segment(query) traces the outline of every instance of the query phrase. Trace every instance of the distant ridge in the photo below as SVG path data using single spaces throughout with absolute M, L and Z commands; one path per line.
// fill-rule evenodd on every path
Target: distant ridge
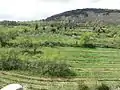
M 93 21 L 97 20 L 108 23 L 118 23 L 116 24 L 120 23 L 120 10 L 116 9 L 103 9 L 99 8 L 101 9 L 93 8 L 87 8 L 83 9 L 79 9 L 68 11 L 58 14 L 52 16 L 47 18 L 46 20 L 49 21 L 64 21 L 62 20 L 66 21 L 64 20 L 68 21 L 81 22 Z

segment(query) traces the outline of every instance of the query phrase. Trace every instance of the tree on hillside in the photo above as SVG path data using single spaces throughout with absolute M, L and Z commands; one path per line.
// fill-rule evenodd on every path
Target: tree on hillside
M 38 26 L 39 27 L 37 23 L 35 26 L 35 30 L 38 30 Z
M 0 24 L 0 25 L 9 26 L 18 26 L 19 24 L 19 23 L 15 21 L 11 21 L 3 20 L 5 21 L 1 21 Z
M 81 46 L 88 47 L 94 47 L 94 43 L 95 37 L 96 35 L 94 33 L 90 32 L 85 32 L 85 33 L 81 35 L 80 40 L 80 42 Z

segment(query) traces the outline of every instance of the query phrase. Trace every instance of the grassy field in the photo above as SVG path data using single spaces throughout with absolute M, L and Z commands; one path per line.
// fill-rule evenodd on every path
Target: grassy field
M 90 78 L 74 78 L 70 79 L 60 78 L 48 78 L 38 77 L 20 74 L 18 74 L 15 72 L 9 72 L 1 71 L 0 74 L 1 75 L 0 82 L 0 87 L 2 87 L 8 84 L 13 83 L 19 83 L 24 86 L 25 89 L 30 90 L 80 90 L 79 87 L 80 84 L 83 83 L 87 85 L 88 85 L 88 86 L 91 90 L 95 89 L 95 86 L 97 86 L 101 84 L 102 83 L 106 84 L 107 85 L 113 90 L 117 89 L 116 88 L 116 85 L 117 87 L 120 83 L 120 81 L 113 81 L 115 80 L 108 81 L 100 79 L 99 80 L 99 81 L 94 80 L 96 79 Z
M 34 56 L 27 55 L 20 56 L 23 58 L 28 58 L 42 60 L 53 60 L 57 62 L 64 62 L 72 66 L 72 69 L 77 73 L 77 77 L 71 79 L 53 78 L 36 76 L 30 76 L 27 73 L 23 75 L 24 72 L 12 71 L 13 72 L 4 71 L 0 71 L 0 77 L 1 75 L 0 82 L 1 86 L 3 86 L 10 83 L 20 83 L 24 85 L 29 90 L 37 90 L 44 89 L 44 88 L 48 90 L 78 90 L 79 81 L 80 83 L 82 79 L 84 83 L 85 83 L 92 88 L 93 88 L 93 85 L 97 83 L 97 84 L 101 82 L 107 83 L 109 85 L 113 85 L 110 83 L 115 83 L 115 85 L 119 84 L 120 82 L 119 80 L 120 76 L 119 77 L 120 71 L 120 63 L 119 59 L 120 57 L 120 53 L 119 49 L 100 48 L 91 49 L 87 48 L 83 48 L 65 47 L 60 47 L 52 48 L 48 47 L 39 48 L 45 53 L 40 55 L 32 55 Z M 15 49 L 17 50 L 16 47 Z M 2 50 L 1 48 L 0 50 Z M 92 83 L 92 85 L 90 84 Z M 38 57 L 39 56 L 41 57 Z
M 96 86 L 100 85 L 102 82 L 106 84 L 113 90 L 117 88 L 115 87 L 120 85 L 120 59 L 119 61 L 120 55 L 120 41 L 119 26 L 108 25 L 104 26 L 98 24 L 95 29 L 93 25 L 88 27 L 86 25 L 74 27 L 69 26 L 66 28 L 63 23 L 61 27 L 60 25 L 56 23 L 47 22 L 49 23 L 29 22 L 27 26 L 20 26 L 22 25 L 16 26 L 4 26 L 0 25 L 0 88 L 8 84 L 13 83 L 19 83 L 24 86 L 26 90 L 89 90 L 87 89 L 80 89 L 82 83 L 83 84 L 87 85 L 91 90 L 95 90 Z M 74 72 L 74 76 L 64 77 L 67 73 L 68 76 L 72 72 Z M 35 24 L 38 23 L 39 27 L 35 31 Z M 44 68 L 49 74 L 46 75 L 46 71 L 44 73 Z M 17 64 L 17 67 L 13 66 Z M 28 66 L 32 64 L 34 66 Z M 7 68 L 9 67 L 12 68 L 12 69 Z M 64 69 L 67 70 L 68 71 L 64 71 Z M 45 64 L 43 63 L 40 62 L 45 62 Z

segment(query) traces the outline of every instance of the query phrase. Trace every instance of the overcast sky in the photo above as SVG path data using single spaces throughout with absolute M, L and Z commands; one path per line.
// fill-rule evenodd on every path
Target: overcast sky
M 120 9 L 120 0 L 0 0 L 0 20 L 39 20 L 55 14 L 70 10 L 76 9 L 87 8 L 101 8 L 116 9 Z

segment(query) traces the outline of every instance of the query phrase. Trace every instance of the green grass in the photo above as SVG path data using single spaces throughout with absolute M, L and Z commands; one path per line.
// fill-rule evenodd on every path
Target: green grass
M 0 77 L 1 75 L 0 82 L 1 84 L 0 85 L 4 86 L 8 84 L 9 83 L 18 83 L 22 84 L 26 89 L 27 87 L 27 90 L 39 90 L 43 89 L 52 90 L 76 90 L 77 88 L 77 83 L 75 81 L 73 82 L 62 79 L 59 79 L 55 78 L 57 79 L 45 78 L 33 77 L 24 75 L 16 74 L 12 72 L 0 72 Z
M 35 55 L 27 54 L 29 53 L 23 54 L 19 53 L 18 56 L 20 59 L 25 60 L 32 60 L 49 61 L 64 62 L 72 66 L 72 67 L 78 75 L 78 77 L 84 78 L 91 77 L 89 78 L 93 77 L 102 78 L 113 78 L 120 77 L 119 75 L 120 73 L 120 59 L 119 61 L 120 55 L 120 50 L 118 49 L 99 48 L 94 49 L 84 48 L 65 47 L 57 47 L 53 48 L 47 47 L 43 47 L 37 50 L 41 50 L 43 53 L 44 54 L 39 54 L 39 53 Z M 0 51 L 3 53 L 10 49 L 7 48 L 1 48 Z M 13 49 L 18 51 L 18 52 L 22 50 L 22 48 L 13 48 Z
M 113 81 L 115 80 L 107 81 L 102 79 L 98 79 L 100 80 L 98 81 L 97 82 L 95 78 L 75 78 L 69 79 L 65 78 L 67 79 L 63 78 L 46 78 L 34 76 L 27 75 L 22 73 L 22 72 L 10 71 L 8 72 L 4 71 L 0 71 L 0 77 L 1 75 L 0 82 L 0 87 L 2 87 L 8 84 L 13 83 L 18 83 L 24 86 L 25 89 L 30 90 L 39 90 L 43 89 L 52 90 L 79 90 L 79 88 L 78 88 L 80 84 L 80 83 L 84 83 L 86 85 L 91 89 L 93 89 L 91 90 L 95 89 L 95 86 L 97 86 L 101 84 L 102 83 L 107 84 L 110 88 L 115 89 L 118 84 L 119 86 L 120 82 L 120 81 Z
M 82 81 L 92 89 L 97 82 L 97 84 L 102 82 L 107 84 L 110 86 L 115 85 L 119 85 L 120 83 L 120 49 L 104 48 L 100 48 L 99 46 L 95 48 L 70 47 L 69 45 L 75 45 L 77 40 L 78 43 L 76 44 L 80 44 L 80 37 L 83 33 L 87 31 L 90 33 L 91 29 L 84 29 L 80 28 L 63 31 L 62 30 L 57 33 L 53 33 L 49 31 L 52 29 L 48 26 L 49 27 L 45 30 L 47 31 L 42 31 L 42 27 L 39 27 L 39 31 L 35 31 L 33 26 L 31 27 L 26 26 L 6 27 L 0 26 L 0 33 L 5 35 L 8 35 L 6 42 L 16 44 L 20 44 L 24 43 L 28 40 L 34 44 L 38 44 L 37 49 L 37 51 L 41 51 L 44 53 L 38 53 L 34 54 L 25 52 L 24 54 L 23 51 L 27 49 L 31 52 L 33 51 L 34 47 L 23 47 L 15 46 L 17 47 L 10 46 L 0 47 L 0 59 L 4 56 L 5 58 L 9 54 L 11 50 L 15 51 L 15 52 L 17 56 L 20 60 L 31 60 L 46 61 L 63 62 L 70 65 L 72 70 L 76 72 L 77 76 L 73 78 L 69 79 L 65 78 L 52 78 L 44 76 L 44 77 L 37 74 L 37 75 L 22 71 L 0 71 L 0 87 L 2 87 L 8 84 L 13 83 L 20 83 L 25 86 L 26 89 L 27 87 L 27 90 L 39 90 L 43 89 L 50 90 L 79 90 L 78 88 L 79 84 L 78 83 Z M 119 29 L 120 28 L 114 27 L 115 28 L 108 27 L 109 31 L 108 33 L 100 33 L 100 34 L 96 39 L 94 43 L 96 44 L 112 46 L 117 45 L 114 47 L 119 48 L 119 36 L 115 37 L 112 37 L 111 34 L 115 32 L 112 30 L 116 30 L 117 33 Z M 46 42 L 59 42 L 63 44 L 67 44 L 68 46 L 63 45 L 63 47 L 58 46 L 50 47 L 40 46 L 40 44 Z M 78 35 L 76 36 L 71 36 L 76 33 Z M 14 39 L 10 38 L 14 35 L 15 37 Z M 25 33 L 24 30 L 28 30 Z M 15 34 L 18 33 L 17 37 Z M 117 41 L 114 43 L 115 39 Z M 4 36 L 2 39 L 4 40 Z

